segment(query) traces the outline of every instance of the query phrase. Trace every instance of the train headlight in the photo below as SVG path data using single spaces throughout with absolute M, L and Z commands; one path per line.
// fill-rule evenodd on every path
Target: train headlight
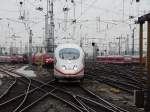
M 66 68 L 64 67 L 61 68 L 64 70 L 66 70 Z
M 66 66 L 64 64 L 62 67 L 63 70 L 66 70 Z
M 78 68 L 76 65 L 72 68 L 75 70 L 79 69 Z
M 46 63 L 50 62 L 50 59 L 46 59 Z

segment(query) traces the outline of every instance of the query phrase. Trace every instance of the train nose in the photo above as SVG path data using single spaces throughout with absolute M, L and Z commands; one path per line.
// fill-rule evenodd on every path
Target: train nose
M 78 70 L 78 66 L 76 65 L 71 65 L 65 66 L 67 65 L 63 65 L 60 67 L 64 70 L 70 70 L 77 71 Z

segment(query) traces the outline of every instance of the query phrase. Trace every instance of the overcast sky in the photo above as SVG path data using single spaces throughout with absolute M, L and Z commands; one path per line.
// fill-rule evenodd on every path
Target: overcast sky
M 78 41 L 80 37 L 95 38 L 104 38 L 99 40 L 99 42 L 103 42 L 103 40 L 108 41 L 112 41 L 114 37 L 115 38 L 121 35 L 125 37 L 128 35 L 131 36 L 131 31 L 129 25 L 130 24 L 131 24 L 131 28 L 136 27 L 136 34 L 138 31 L 138 27 L 135 25 L 133 25 L 133 21 L 130 21 L 129 18 L 130 15 L 137 17 L 145 13 L 146 13 L 150 12 L 150 0 L 140 0 L 140 3 L 136 4 L 135 0 L 124 0 L 124 14 L 123 11 L 123 0 L 74 0 L 76 4 L 76 16 L 77 20 L 75 37 Z M 25 8 L 26 15 L 26 19 L 29 20 L 28 22 L 30 26 L 33 31 L 34 36 L 33 40 L 36 44 L 41 42 L 43 38 L 37 38 L 39 37 L 43 37 L 44 35 L 44 17 L 46 10 L 46 0 L 5 0 L 0 0 L 0 18 L 3 18 L 0 22 L 0 34 L 1 44 L 4 43 L 12 41 L 9 37 L 14 34 L 21 37 L 20 39 L 17 39 L 18 44 L 22 40 L 23 44 L 24 43 L 28 41 L 28 34 L 23 23 L 22 24 L 20 19 L 19 21 L 20 11 L 22 12 Z M 64 35 L 63 31 L 64 25 L 64 14 L 62 10 L 63 7 L 68 6 L 70 10 L 69 9 L 68 16 L 68 21 L 73 18 L 73 4 L 68 0 L 67 1 L 69 2 L 66 2 L 66 0 L 54 0 L 54 9 L 55 31 L 55 36 L 57 37 L 58 41 L 62 39 Z M 72 30 L 73 26 L 71 22 L 68 22 L 67 26 L 68 30 L 68 35 L 72 33 Z M 37 12 L 36 7 L 40 7 L 39 6 L 44 8 L 43 12 L 38 11 Z M 21 8 L 19 4 L 20 1 L 22 1 L 25 5 Z M 97 18 L 100 17 L 100 22 L 98 22 L 96 18 Z M 134 35 L 137 36 L 134 38 L 138 38 L 138 35 Z

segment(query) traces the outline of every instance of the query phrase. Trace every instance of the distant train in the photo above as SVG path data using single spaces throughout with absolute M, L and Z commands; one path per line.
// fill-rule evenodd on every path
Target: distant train
M 46 65 L 54 67 L 53 66 L 54 59 L 52 55 L 47 53 L 43 53 L 39 55 L 36 54 L 32 55 L 32 64 L 36 64 L 35 65 L 39 62 L 43 65 Z M 0 56 L 0 63 L 28 63 L 29 59 L 28 55 L 24 54 L 25 55 L 19 55 L 5 56 Z
M 15 55 L 11 56 L 0 56 L 0 63 L 23 63 L 24 61 L 24 60 L 23 56 L 19 55 Z
M 137 63 L 135 64 L 139 63 L 140 59 L 139 60 L 139 56 L 125 56 L 116 55 L 112 56 L 97 56 L 96 58 L 97 62 L 107 63 L 122 64 L 128 64 L 133 63 L 131 64 Z M 145 63 L 146 57 L 144 57 L 142 58 L 143 62 L 144 63 Z
M 36 65 L 39 63 L 41 63 L 43 65 L 52 65 L 53 66 L 54 59 L 52 55 L 46 53 L 42 54 L 44 53 L 40 54 L 38 53 L 32 56 L 32 63 Z
M 84 53 L 82 49 L 82 48 L 75 44 L 62 44 L 64 45 L 60 45 L 55 49 L 54 56 L 55 54 L 54 67 L 54 77 L 57 79 L 64 79 L 75 80 L 73 79 L 77 80 L 81 80 L 84 76 Z

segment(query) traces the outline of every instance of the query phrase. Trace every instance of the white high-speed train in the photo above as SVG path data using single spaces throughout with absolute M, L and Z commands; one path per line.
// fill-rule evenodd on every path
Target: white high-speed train
M 62 44 L 64 45 L 60 45 L 55 49 L 54 56 L 55 54 L 54 67 L 54 77 L 57 79 L 74 79 L 79 80 L 83 78 L 84 74 L 84 53 L 82 49 L 82 48 L 75 44 Z

